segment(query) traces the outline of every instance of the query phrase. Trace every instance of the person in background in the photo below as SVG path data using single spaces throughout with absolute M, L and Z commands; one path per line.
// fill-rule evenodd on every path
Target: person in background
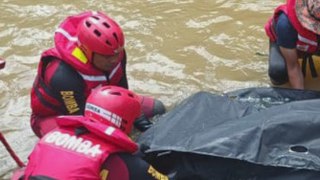
M 155 179 L 164 180 L 174 178 L 174 175 L 167 176 L 159 172 L 154 168 L 142 159 L 139 155 L 138 145 L 130 139 L 128 135 L 131 131 L 134 121 L 140 116 L 141 110 L 141 105 L 139 97 L 133 92 L 121 87 L 113 86 L 103 86 L 92 91 L 86 102 L 84 116 L 61 116 L 55 117 L 57 124 L 57 128 L 49 132 L 39 140 L 29 157 L 23 176 L 19 179 L 26 179 L 49 180 L 57 179 L 62 180 L 66 179 L 70 180 L 79 179 L 87 180 L 91 179 L 116 180 L 122 180 L 137 179 L 142 180 Z
M 113 85 L 122 87 L 128 89 L 128 84 L 126 72 L 126 52 L 124 46 L 125 41 L 122 29 L 116 22 L 106 15 L 101 12 L 93 12 L 90 11 L 67 17 L 60 25 L 56 31 L 54 37 L 55 47 L 45 51 L 42 54 L 37 73 L 31 92 L 31 107 L 32 111 L 31 120 L 31 127 L 37 136 L 41 137 L 56 126 L 56 122 L 49 117 L 59 115 L 79 115 L 83 114 L 86 99 L 92 89 L 105 85 Z M 135 122 L 135 127 L 142 132 L 149 128 L 152 124 L 148 119 L 156 115 L 162 114 L 166 111 L 162 102 L 156 99 L 145 96 L 138 96 L 143 107 L 141 115 Z
M 312 64 L 312 55 L 318 54 L 320 51 L 320 0 L 287 0 L 286 4 L 281 5 L 276 8 L 273 17 L 269 19 L 265 26 L 266 33 L 270 39 L 269 68 L 269 76 L 273 84 L 280 85 L 289 81 L 292 88 L 297 89 L 304 89 L 304 76 L 298 61 L 299 58 L 307 59 L 311 58 Z

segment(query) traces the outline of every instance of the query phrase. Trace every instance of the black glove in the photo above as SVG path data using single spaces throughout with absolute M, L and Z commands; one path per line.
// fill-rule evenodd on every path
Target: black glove
M 153 124 L 143 113 L 140 115 L 141 116 L 137 118 L 134 123 L 134 127 L 140 131 L 141 132 L 143 132 L 150 128 Z

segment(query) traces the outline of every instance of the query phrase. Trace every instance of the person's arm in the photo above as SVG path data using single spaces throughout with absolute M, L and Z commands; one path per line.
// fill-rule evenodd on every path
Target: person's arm
M 62 61 L 58 61 L 58 63 L 54 64 L 50 64 L 46 70 L 45 77 L 49 83 L 50 88 L 54 91 L 54 93 L 63 105 L 62 109 L 64 110 L 64 115 L 81 115 L 84 113 L 85 103 L 86 98 L 84 93 L 85 89 L 85 83 L 80 75 L 70 66 Z
M 280 50 L 286 62 L 287 67 L 287 71 L 290 85 L 293 87 L 291 88 L 300 89 L 304 89 L 304 80 L 303 73 L 302 73 L 300 65 L 298 61 L 298 53 L 296 49 L 291 49 L 285 48 L 280 46 Z
M 298 52 L 296 48 L 296 44 L 298 35 L 297 31 L 294 28 L 288 18 L 283 12 L 279 17 L 276 26 L 277 39 L 277 43 L 280 47 L 280 51 L 285 60 L 286 63 L 288 76 L 290 85 L 294 88 L 297 89 L 304 89 L 304 81 L 303 76 L 300 65 L 298 61 Z
M 116 180 L 120 179 L 125 180 L 137 179 L 146 180 L 167 180 L 172 179 L 167 176 L 159 172 L 153 167 L 138 156 L 129 154 L 127 153 L 117 153 L 119 154 L 114 154 L 110 155 L 103 166 L 100 174 L 102 180 Z M 107 173 L 102 173 L 104 172 L 109 172 Z

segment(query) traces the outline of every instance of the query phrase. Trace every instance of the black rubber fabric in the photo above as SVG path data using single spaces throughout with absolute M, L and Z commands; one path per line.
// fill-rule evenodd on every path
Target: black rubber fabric
M 138 141 L 147 161 L 163 172 L 176 172 L 178 179 L 291 179 L 320 179 L 320 110 L 320 91 L 308 91 L 279 88 L 250 88 L 222 94 L 214 94 L 207 92 L 198 92 L 186 99 L 166 114 L 160 117 L 156 123 L 139 137 Z

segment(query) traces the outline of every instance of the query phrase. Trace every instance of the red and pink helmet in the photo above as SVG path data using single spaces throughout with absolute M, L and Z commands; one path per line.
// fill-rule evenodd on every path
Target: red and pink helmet
M 106 15 L 100 12 L 96 13 L 84 19 L 81 23 L 78 28 L 78 43 L 79 45 L 85 53 L 90 62 L 93 53 L 98 53 L 102 55 L 107 55 L 111 56 L 116 54 L 123 50 L 124 42 L 124 37 L 123 32 L 119 25 L 113 20 Z
M 92 120 L 106 124 L 120 129 L 128 135 L 131 131 L 134 120 L 140 116 L 141 112 L 141 107 L 138 96 L 134 93 L 126 89 L 120 87 L 114 86 L 104 86 L 99 88 L 92 91 L 87 100 L 85 110 L 85 116 Z

